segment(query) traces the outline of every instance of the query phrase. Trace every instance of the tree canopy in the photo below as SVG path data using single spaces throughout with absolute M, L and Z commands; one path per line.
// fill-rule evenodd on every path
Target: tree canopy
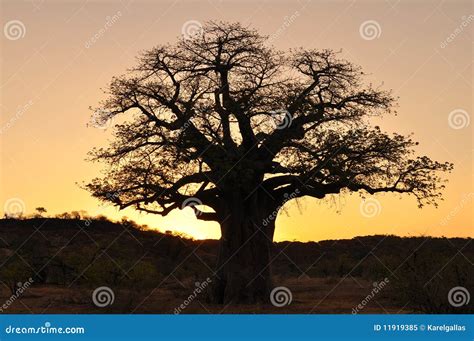
M 361 68 L 342 58 L 339 53 L 331 50 L 297 49 L 283 52 L 266 45 L 266 37 L 240 24 L 208 22 L 196 35 L 180 38 L 175 44 L 161 45 L 142 53 L 133 69 L 111 81 L 106 98 L 98 107 L 103 122 L 115 116 L 127 114 L 128 120 L 114 127 L 114 138 L 108 147 L 93 149 L 90 159 L 107 164 L 104 176 L 91 181 L 86 187 L 95 197 L 115 204 L 121 208 L 132 207 L 138 210 L 165 215 L 174 209 L 192 205 L 199 219 L 221 221 L 224 208 L 237 192 L 242 201 L 256 191 L 264 191 L 272 200 L 272 208 L 279 207 L 288 196 L 323 198 L 327 195 L 355 191 L 371 194 L 382 192 L 406 193 L 415 197 L 420 207 L 426 204 L 437 204 L 444 186 L 439 172 L 452 170 L 452 164 L 434 161 L 426 156 L 415 156 L 414 149 L 417 144 L 412 137 L 386 133 L 369 122 L 371 118 L 394 113 L 395 98 L 392 93 L 366 83 Z M 200 208 L 205 206 L 212 208 L 203 212 Z

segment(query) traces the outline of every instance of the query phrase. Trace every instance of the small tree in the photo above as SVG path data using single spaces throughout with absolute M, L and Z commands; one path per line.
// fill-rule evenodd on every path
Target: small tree
M 44 207 L 39 207 L 35 208 L 38 217 L 42 217 L 47 211 Z
M 81 213 L 78 211 L 72 211 L 70 214 L 70 215 L 72 218 L 73 219 L 77 219 L 77 220 L 81 219 Z
M 104 122 L 114 116 L 129 113 L 130 120 L 115 126 L 115 140 L 106 148 L 93 149 L 91 160 L 103 162 L 108 166 L 105 177 L 95 179 L 86 186 L 95 197 L 123 208 L 132 207 L 141 211 L 165 215 L 175 209 L 192 207 L 198 219 L 219 222 L 222 234 L 216 273 L 214 298 L 217 303 L 267 300 L 271 287 L 270 254 L 277 213 L 287 200 L 306 196 L 322 199 L 331 194 L 354 192 L 373 194 L 382 192 L 405 193 L 415 197 L 420 207 L 426 204 L 436 204 L 443 186 L 437 172 L 451 170 L 452 164 L 436 162 L 425 156 L 413 157 L 414 140 L 398 134 L 390 135 L 368 124 L 368 118 L 391 112 L 394 100 L 390 92 L 364 84 L 360 68 L 341 58 L 331 50 L 298 50 L 284 53 L 265 46 L 266 38 L 240 24 L 210 23 L 205 25 L 202 32 L 191 37 L 184 37 L 174 45 L 158 46 L 142 54 L 137 65 L 129 74 L 113 79 L 107 92 L 108 97 L 97 111 Z

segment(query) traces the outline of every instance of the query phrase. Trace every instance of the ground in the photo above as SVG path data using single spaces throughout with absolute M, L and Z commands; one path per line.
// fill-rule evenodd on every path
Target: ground
M 154 313 L 173 314 L 175 309 L 181 305 L 188 297 L 187 293 L 192 293 L 194 284 L 190 281 L 178 283 L 171 281 L 154 290 L 138 292 L 122 289 L 115 293 L 115 299 L 112 305 L 102 308 L 96 307 L 91 300 L 92 290 L 76 288 L 66 288 L 55 286 L 43 286 L 33 287 L 18 300 L 13 303 L 4 313 L 115 313 Z M 264 314 L 268 313 L 305 314 L 309 313 L 322 314 L 336 313 L 351 314 L 353 309 L 359 305 L 373 289 L 373 283 L 359 278 L 295 278 L 283 280 L 278 284 L 291 288 L 293 298 L 291 303 L 282 307 L 276 307 L 270 304 L 260 305 L 213 305 L 206 303 L 205 297 L 198 296 L 179 313 L 186 314 L 198 313 L 202 314 L 211 313 L 215 314 L 226 313 L 255 313 Z M 382 290 L 382 292 L 370 301 L 359 313 L 410 313 L 410 310 L 393 303 Z M 6 301 L 11 294 L 5 289 L 1 291 L 0 301 Z
M 449 294 L 454 288 L 463 288 L 467 291 L 474 287 L 474 245 L 471 238 L 402 237 L 385 235 L 358 237 L 351 239 L 314 242 L 281 242 L 272 244 L 271 268 L 273 276 L 273 288 L 283 295 L 274 296 L 286 300 L 285 289 L 292 295 L 291 303 L 277 307 L 280 301 L 275 299 L 277 304 L 241 304 L 217 305 L 209 304 L 209 291 L 217 280 L 216 265 L 219 240 L 195 240 L 138 226 L 131 221 L 111 222 L 102 218 L 90 219 L 68 218 L 0 219 L 0 313 L 265 313 L 474 313 L 474 300 L 457 306 L 450 303 Z M 105 287 L 113 293 L 114 301 L 101 307 L 94 304 L 93 292 Z M 29 281 L 30 285 L 10 304 L 12 293 Z M 209 285 L 202 287 L 208 279 Z

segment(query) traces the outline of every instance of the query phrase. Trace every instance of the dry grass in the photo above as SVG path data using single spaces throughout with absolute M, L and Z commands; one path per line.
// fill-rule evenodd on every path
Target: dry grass
M 183 282 L 169 282 L 153 290 L 140 292 L 127 290 L 116 290 L 114 304 L 103 309 L 94 306 L 91 298 L 92 290 L 88 289 L 55 287 L 51 286 L 39 286 L 30 288 L 3 313 L 162 313 L 173 314 L 175 309 L 180 306 L 194 289 L 192 280 Z M 370 293 L 373 287 L 371 282 L 365 280 L 352 278 L 296 278 L 290 279 L 275 280 L 276 285 L 285 286 L 291 290 L 293 298 L 291 304 L 280 308 L 267 304 L 245 305 L 213 305 L 206 303 L 205 294 L 198 295 L 181 313 L 189 314 L 226 313 L 237 313 L 278 314 L 283 313 L 296 314 L 319 313 L 332 313 L 351 314 L 353 309 Z M 387 296 L 391 287 L 387 286 L 369 302 L 360 313 L 407 313 L 411 312 L 391 303 Z M 10 292 L 4 288 L 0 295 L 0 302 L 7 301 Z

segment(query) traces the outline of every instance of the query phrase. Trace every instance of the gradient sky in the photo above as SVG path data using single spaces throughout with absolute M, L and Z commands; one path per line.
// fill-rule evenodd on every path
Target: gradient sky
M 377 234 L 453 236 L 474 237 L 473 216 L 473 124 L 470 120 L 473 110 L 473 48 L 474 14 L 471 1 L 233 1 L 228 0 L 184 1 L 1 1 L 1 24 L 4 29 L 1 39 L 0 208 L 17 203 L 24 204 L 27 214 L 34 212 L 34 207 L 45 206 L 50 214 L 86 209 L 92 215 L 103 214 L 117 220 L 123 215 L 155 228 L 184 232 L 196 238 L 219 238 L 218 224 L 197 221 L 191 212 L 174 211 L 167 217 L 139 214 L 129 210 L 123 212 L 101 205 L 75 183 L 86 182 L 98 174 L 100 166 L 85 162 L 86 153 L 94 146 L 104 145 L 112 132 L 87 126 L 91 113 L 87 107 L 96 105 L 103 96 L 101 91 L 112 78 L 134 65 L 136 54 L 157 44 L 175 41 L 186 22 L 211 20 L 238 21 L 253 26 L 263 34 L 270 35 L 275 46 L 281 49 L 296 47 L 341 49 L 344 57 L 360 65 L 369 74 L 368 81 L 394 91 L 399 98 L 398 116 L 387 117 L 376 123 L 389 132 L 412 133 L 420 143 L 418 152 L 437 160 L 454 162 L 455 170 L 447 176 L 449 182 L 439 209 L 431 207 L 418 209 L 414 198 L 383 194 L 375 196 L 377 209 L 374 216 L 362 213 L 365 206 L 358 195 L 336 196 L 324 200 L 306 199 L 288 203 L 277 219 L 276 240 L 322 240 Z M 21 22 L 20 35 L 6 29 L 13 19 Z M 375 29 L 375 37 L 360 29 L 367 20 Z

